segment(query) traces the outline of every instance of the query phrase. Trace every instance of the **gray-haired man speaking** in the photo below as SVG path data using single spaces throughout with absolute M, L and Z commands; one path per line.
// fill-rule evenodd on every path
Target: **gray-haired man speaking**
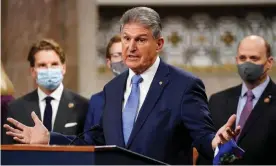
M 116 77 L 104 86 L 105 106 L 101 124 L 106 145 L 116 145 L 170 164 L 191 164 L 191 148 L 192 144 L 197 148 L 199 152 L 208 157 L 213 159 L 214 149 L 221 143 L 226 142 L 239 133 L 239 126 L 234 132 L 230 128 L 235 121 L 235 115 L 231 116 L 226 124 L 216 133 L 208 110 L 207 99 L 202 81 L 190 73 L 167 64 L 161 60 L 158 55 L 164 44 L 164 40 L 161 34 L 161 25 L 160 18 L 157 12 L 150 8 L 144 7 L 136 7 L 125 12 L 121 19 L 122 56 L 125 63 L 130 69 L 126 72 Z M 33 112 L 32 116 L 35 122 L 35 127 L 28 127 L 12 119 L 8 120 L 23 130 L 18 133 L 12 129 L 7 133 L 23 143 L 30 143 L 49 144 L 55 144 L 63 142 L 70 142 L 72 137 L 61 135 L 57 133 L 49 133 L 38 119 Z

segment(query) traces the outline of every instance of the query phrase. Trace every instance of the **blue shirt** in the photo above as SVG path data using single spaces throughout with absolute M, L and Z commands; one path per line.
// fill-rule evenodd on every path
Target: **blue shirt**
M 238 104 L 236 116 L 237 116 L 236 123 L 236 127 L 238 123 L 240 118 L 241 113 L 246 103 L 247 98 L 246 93 L 248 90 L 248 89 L 245 84 L 244 82 L 242 85 L 241 95 L 240 95 Z M 270 80 L 269 76 L 267 76 L 266 80 L 264 82 L 253 89 L 252 90 L 252 91 L 254 95 L 253 104 L 253 109 L 267 86 Z

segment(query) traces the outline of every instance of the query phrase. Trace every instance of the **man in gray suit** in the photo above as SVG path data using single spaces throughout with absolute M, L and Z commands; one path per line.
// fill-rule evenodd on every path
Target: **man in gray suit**
M 76 135 L 83 131 L 85 118 L 88 108 L 88 100 L 81 96 L 65 88 L 64 87 L 62 82 L 64 74 L 66 73 L 65 54 L 57 42 L 49 39 L 43 39 L 34 44 L 31 48 L 28 55 L 28 60 L 30 64 L 31 74 L 37 85 L 37 89 L 15 100 L 9 104 L 8 111 L 8 117 L 11 117 L 29 126 L 35 126 L 30 115 L 33 110 L 36 113 L 48 130 L 69 135 Z M 10 144 L 17 142 L 5 134 L 3 142 L 5 144 Z

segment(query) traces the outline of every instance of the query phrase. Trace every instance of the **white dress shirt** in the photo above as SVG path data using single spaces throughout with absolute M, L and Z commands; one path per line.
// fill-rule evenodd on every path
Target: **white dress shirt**
M 240 94 L 237 110 L 237 114 L 236 112 L 237 117 L 236 121 L 236 125 L 237 127 L 240 117 L 241 113 L 246 103 L 247 98 L 246 93 L 248 90 L 248 89 L 245 84 L 244 82 L 242 85 L 241 96 Z M 253 109 L 267 86 L 270 80 L 269 76 L 267 76 L 266 80 L 264 82 L 253 89 L 252 88 L 252 93 L 254 94 L 253 105 Z
M 54 124 L 56 117 L 58 109 L 58 108 L 63 91 L 64 87 L 62 83 L 61 83 L 57 89 L 49 95 L 49 96 L 53 97 L 53 100 L 51 100 L 52 112 L 52 131 L 54 127 Z M 44 115 L 46 104 L 46 103 L 45 99 L 48 95 L 43 92 L 39 87 L 37 93 L 38 91 L 39 104 L 41 116 L 42 123 L 43 121 Z
M 157 71 L 158 67 L 160 63 L 160 59 L 158 55 L 153 65 L 146 70 L 146 71 L 139 75 L 143 78 L 143 81 L 139 84 L 140 86 L 140 91 L 139 104 L 137 112 L 136 119 L 137 119 L 139 112 L 143 104 L 148 92 L 151 85 L 153 79 Z M 129 70 L 129 74 L 127 80 L 124 96 L 123 108 L 122 112 L 123 111 L 129 96 L 131 92 L 132 84 L 131 86 L 131 81 L 132 77 L 136 74 L 130 69 Z

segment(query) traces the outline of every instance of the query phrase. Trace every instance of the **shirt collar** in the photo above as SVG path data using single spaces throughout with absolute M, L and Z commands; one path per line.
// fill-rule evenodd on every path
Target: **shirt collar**
M 266 80 L 262 83 L 253 89 L 252 88 L 252 93 L 253 93 L 255 98 L 260 98 L 260 97 L 267 86 L 270 80 L 269 76 L 267 76 Z M 244 81 L 242 85 L 241 97 L 244 97 L 246 93 L 248 90 L 248 89 L 245 84 Z
M 37 93 L 38 92 L 39 101 L 41 101 L 45 100 L 45 97 L 50 96 L 54 98 L 54 100 L 60 101 L 64 87 L 62 83 L 61 83 L 58 88 L 49 95 L 46 94 L 38 87 Z
M 157 71 L 158 67 L 160 63 L 160 59 L 158 55 L 155 61 L 152 66 L 147 69 L 146 71 L 139 75 L 143 78 L 143 82 L 145 81 L 152 80 L 155 75 L 155 74 Z M 130 81 L 131 79 L 135 74 L 130 68 L 129 71 L 129 75 Z M 131 80 L 129 83 L 130 86 L 131 82 Z

